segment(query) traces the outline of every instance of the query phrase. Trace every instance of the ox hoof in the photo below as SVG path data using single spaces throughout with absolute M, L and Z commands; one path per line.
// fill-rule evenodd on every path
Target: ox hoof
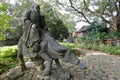
M 80 66 L 80 69 L 87 69 L 87 66 L 83 64 L 78 65 Z

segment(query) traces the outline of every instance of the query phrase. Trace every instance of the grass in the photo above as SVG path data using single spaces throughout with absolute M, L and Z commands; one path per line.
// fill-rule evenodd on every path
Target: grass
M 60 43 L 60 44 L 65 46 L 68 47 L 73 48 L 71 49 L 75 49 L 78 48 L 76 49 L 80 48 L 83 49 L 92 50 L 104 52 L 112 55 L 120 55 L 120 46 L 104 45 L 102 44 L 97 45 L 99 44 L 81 44 L 67 43 Z

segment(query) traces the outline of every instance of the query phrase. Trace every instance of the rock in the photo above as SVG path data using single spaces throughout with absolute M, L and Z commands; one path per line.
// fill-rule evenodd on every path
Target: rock
M 63 62 L 62 63 L 62 67 L 64 70 L 64 72 L 60 72 L 59 69 L 56 68 L 56 64 L 55 66 L 54 64 L 51 72 L 51 75 L 47 76 L 43 76 L 42 73 L 44 72 L 40 71 L 42 72 L 37 72 L 35 66 L 35 64 L 31 62 L 26 62 L 26 65 L 28 70 L 27 70 L 23 72 L 21 70 L 19 66 L 16 67 L 11 69 L 6 73 L 4 73 L 4 74 L 0 76 L 0 80 L 11 80 L 9 79 L 16 80 L 119 80 L 120 78 L 120 58 L 115 56 L 107 55 L 92 55 L 88 56 L 85 56 L 81 58 L 79 59 L 81 59 L 81 63 L 86 65 L 87 67 L 87 69 L 83 70 L 84 69 L 80 69 L 80 65 L 78 65 L 78 66 Z
M 20 66 L 17 66 L 17 67 L 10 69 L 8 73 L 5 75 L 11 79 L 14 79 L 24 74 L 21 70 Z
M 36 66 L 34 62 L 29 62 L 31 61 L 25 63 L 25 64 L 28 70 L 29 69 L 34 69 Z
M 108 78 L 110 80 L 117 80 L 115 76 L 116 75 L 109 75 Z

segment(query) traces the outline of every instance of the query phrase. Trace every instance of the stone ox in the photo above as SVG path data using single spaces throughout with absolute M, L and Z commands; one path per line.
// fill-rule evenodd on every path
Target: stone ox
M 17 56 L 20 63 L 20 65 L 23 71 L 24 70 L 26 69 L 25 63 L 23 57 L 24 56 L 26 56 L 32 60 L 36 60 L 35 61 L 39 67 L 41 63 L 42 65 L 44 61 L 47 61 L 48 63 L 44 70 L 44 75 L 49 75 L 52 67 L 53 60 L 55 60 L 55 62 L 57 66 L 58 69 L 63 70 L 60 64 L 59 59 L 63 58 L 65 61 L 78 65 L 80 62 L 80 60 L 74 55 L 70 49 L 59 44 L 48 31 L 43 31 L 42 34 L 43 32 L 42 36 L 42 40 L 40 44 L 41 49 L 40 50 L 39 52 L 31 52 L 31 50 L 25 46 L 25 43 L 22 37 L 21 38 L 18 43 L 18 54 Z M 43 68 L 43 65 L 42 66 Z

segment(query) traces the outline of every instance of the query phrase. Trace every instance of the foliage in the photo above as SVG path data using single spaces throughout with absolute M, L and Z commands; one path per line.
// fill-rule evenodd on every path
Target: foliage
M 12 32 L 9 31 L 5 34 L 7 34 L 6 37 L 7 38 L 13 39 L 14 38 L 19 39 L 22 35 L 23 31 L 22 33 L 22 25 L 23 27 L 22 22 L 22 16 L 24 11 L 32 5 L 33 2 L 34 4 L 34 1 L 32 0 L 18 0 L 18 2 L 17 0 L 15 4 L 12 4 L 8 3 L 9 5 L 8 9 L 9 13 L 13 18 L 13 21 L 10 22 L 10 30 L 11 28 Z
M 10 56 L 15 57 L 16 57 L 17 50 L 17 46 L 11 46 L 13 47 L 7 46 L 3 47 L 0 47 L 0 57 L 5 58 L 12 57 Z
M 119 46 L 106 45 L 100 44 L 102 45 L 94 44 L 87 44 L 89 43 L 81 44 L 67 43 L 60 43 L 63 45 L 67 47 L 69 47 L 73 49 L 77 49 L 75 48 L 80 49 L 84 49 L 91 50 L 104 52 L 112 55 L 120 55 L 120 50 Z
M 97 23 L 96 21 L 94 22 L 89 26 L 87 27 L 86 32 L 88 35 L 81 38 L 82 41 L 85 42 L 89 43 L 90 42 L 97 42 L 95 41 L 99 42 L 97 41 L 102 41 L 102 40 L 107 38 L 109 34 L 108 30 L 109 29 L 105 27 L 107 26 Z M 109 37 L 110 37 L 110 36 L 109 35 Z
M 0 40 L 1 40 L 5 39 L 6 31 L 7 31 L 10 29 L 9 25 L 10 27 L 10 22 L 12 18 L 7 12 L 8 4 L 6 3 L 1 3 L 0 1 Z
M 97 51 L 100 51 L 111 54 L 112 55 L 120 55 L 120 51 L 119 46 L 105 45 L 102 44 L 98 46 L 97 44 L 92 44 L 94 45 L 90 44 L 86 46 L 88 46 L 89 47 L 84 47 L 84 48 Z
M 17 51 L 17 46 L 7 46 L 3 47 L 0 47 L 0 74 L 6 71 L 12 67 L 14 67 L 18 61 L 17 60 L 17 53 L 18 49 Z
M 2 4 L 4 3 L 8 5 L 5 5 L 1 8 L 0 9 L 4 10 L 2 11 L 3 13 L 4 11 L 3 16 L 4 14 L 5 16 L 5 13 L 10 15 L 11 15 L 11 16 L 13 19 L 13 21 L 10 21 L 10 25 L 8 25 L 5 21 L 4 23 L 2 19 L 4 19 L 4 17 L 7 18 L 4 16 L 2 18 L 0 18 L 0 22 L 3 22 L 2 23 L 0 23 L 0 24 L 3 24 L 3 23 L 7 25 L 9 26 L 9 29 L 5 32 L 4 33 L 5 35 L 0 34 L 1 37 L 0 38 L 4 37 L 7 38 L 11 38 L 9 39 L 14 38 L 19 39 L 22 35 L 23 31 L 22 33 L 22 25 L 23 27 L 22 21 L 22 17 L 23 13 L 25 10 L 30 8 L 33 3 L 35 3 L 35 2 L 40 4 L 41 10 L 41 14 L 45 16 L 46 21 L 46 25 L 49 29 L 50 28 L 51 31 L 56 39 L 60 39 L 59 38 L 61 34 L 62 39 L 63 38 L 68 36 L 68 31 L 66 27 L 62 21 L 59 17 L 58 14 L 60 13 L 56 10 L 54 9 L 53 8 L 50 4 L 45 2 L 42 0 L 37 1 L 33 0 L 19 0 L 14 4 L 13 5 L 8 2 L 10 1 L 6 1 L 2 2 Z M 4 28 L 8 28 L 6 27 L 1 27 Z M 0 33 L 2 33 L 1 30 Z M 53 33 L 57 32 L 56 33 L 56 34 Z M 4 12 L 5 11 L 6 11 L 8 12 Z
M 67 13 L 62 14 L 58 13 L 56 14 L 59 14 L 59 17 L 63 22 L 67 28 L 70 33 L 74 31 L 76 31 L 75 24 L 76 26 L 76 22 L 74 20 L 74 16 Z
M 111 29 L 111 33 L 113 31 L 119 30 L 120 12 L 120 6 L 117 5 L 120 5 L 120 0 L 64 0 L 66 1 L 56 0 L 58 1 L 53 1 L 58 5 L 59 5 L 61 9 L 66 10 L 66 11 L 71 13 L 71 14 L 76 16 L 79 18 L 75 18 L 80 22 L 83 21 L 89 23 L 87 24 L 91 24 L 96 18 L 99 19 L 99 22 L 109 25 Z
M 86 32 L 88 35 L 87 36 L 79 37 L 78 36 L 78 40 L 79 40 L 86 43 L 100 43 L 102 40 L 109 39 L 113 38 L 111 39 L 118 38 L 120 37 L 120 32 L 119 31 L 109 32 L 109 28 L 105 27 L 107 26 L 103 24 L 100 24 L 96 21 L 94 21 L 94 23 L 93 21 L 91 25 L 87 27 Z
M 119 38 L 120 36 L 120 31 L 116 31 L 111 33 L 112 38 L 116 38 L 114 37 Z
M 61 20 L 56 20 L 56 24 L 54 24 L 50 25 L 50 32 L 52 33 L 54 38 L 58 40 L 62 41 L 63 39 L 68 37 L 68 30 L 67 29 Z
M 68 30 L 62 21 L 59 17 L 57 13 L 59 12 L 57 10 L 53 10 L 51 5 L 47 3 L 43 3 L 45 4 L 41 5 L 41 11 L 45 17 L 46 22 L 46 26 L 47 26 L 54 37 L 56 39 L 61 41 L 63 38 L 67 38 L 69 34 L 68 35 Z

